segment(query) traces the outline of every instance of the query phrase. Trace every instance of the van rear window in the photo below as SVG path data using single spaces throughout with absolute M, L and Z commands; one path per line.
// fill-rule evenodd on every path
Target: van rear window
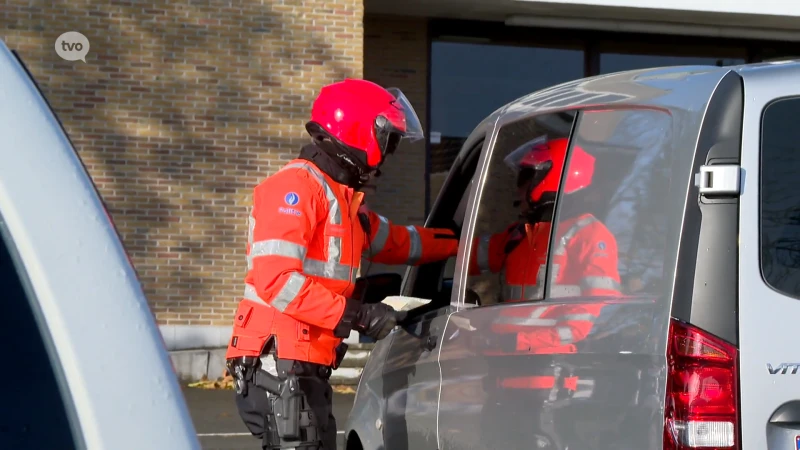
M 797 121 L 800 116 L 800 98 L 790 98 L 773 102 L 765 108 L 762 125 L 760 190 L 761 200 L 761 265 L 763 277 L 767 284 L 774 289 L 792 297 L 800 298 L 800 128 Z

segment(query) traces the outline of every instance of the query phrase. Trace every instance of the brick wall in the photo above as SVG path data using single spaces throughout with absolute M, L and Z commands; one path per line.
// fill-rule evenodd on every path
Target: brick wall
M 87 2 L 38 2 L 6 0 L 0 10 L 0 36 L 10 48 L 18 50 L 58 113 L 106 202 L 138 271 L 156 317 L 161 324 L 230 325 L 230 316 L 242 289 L 248 212 L 253 185 L 293 157 L 307 138 L 304 128 L 312 99 L 322 85 L 346 77 L 361 77 L 363 56 L 363 0 L 264 0 L 171 2 L 162 0 L 147 3 L 113 0 L 105 5 Z M 56 38 L 65 31 L 78 31 L 87 36 L 92 46 L 85 63 L 62 61 L 53 50 Z M 411 201 L 396 219 L 420 218 L 423 212 Z M 417 163 L 422 156 L 409 156 L 408 162 Z
M 364 22 L 364 78 L 387 87 L 399 87 L 411 101 L 424 127 L 427 96 L 427 63 L 428 59 L 427 24 L 424 19 L 367 16 Z M 397 224 L 422 224 L 425 218 L 425 144 L 421 141 L 413 144 L 402 144 L 395 154 L 389 157 L 382 171 L 383 175 L 377 180 L 377 191 L 367 197 L 368 206 Z M 369 272 L 388 271 L 403 273 L 407 266 L 387 266 L 372 263 Z

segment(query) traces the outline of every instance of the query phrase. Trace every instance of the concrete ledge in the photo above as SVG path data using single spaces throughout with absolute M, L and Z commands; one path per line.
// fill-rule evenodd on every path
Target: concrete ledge
M 214 380 L 222 376 L 226 370 L 225 361 L 226 348 L 210 349 L 178 350 L 169 352 L 177 377 L 183 383 L 198 381 L 204 378 Z M 356 385 L 374 344 L 356 344 L 351 345 L 339 369 L 334 371 L 331 377 L 332 384 Z M 275 373 L 274 360 L 270 357 L 263 357 L 262 363 L 265 370 Z
M 330 383 L 336 385 L 346 385 L 353 386 L 357 385 L 363 368 L 340 367 L 340 368 L 333 372 L 330 379 Z
M 232 328 L 221 326 L 202 326 L 180 325 L 160 325 L 159 328 L 168 351 L 197 349 L 220 348 L 226 347 L 231 337 Z
M 232 327 L 226 326 L 203 326 L 181 325 L 158 325 L 167 350 L 172 351 L 199 349 L 208 349 L 225 348 L 230 340 L 232 332 Z M 357 344 L 359 340 L 359 332 L 351 331 L 350 336 L 344 340 L 349 344 Z

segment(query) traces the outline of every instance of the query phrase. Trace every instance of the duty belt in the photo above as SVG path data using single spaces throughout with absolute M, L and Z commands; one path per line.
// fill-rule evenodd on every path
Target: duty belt
M 248 381 L 274 395 L 281 395 L 287 388 L 291 391 L 294 386 L 286 385 L 297 378 L 287 376 L 291 374 L 297 376 L 314 376 L 325 379 L 330 378 L 333 368 L 319 364 L 301 361 L 276 359 L 278 377 L 261 368 L 260 358 L 251 356 L 243 356 L 227 360 L 227 365 L 229 372 L 233 376 L 237 394 L 246 394 Z

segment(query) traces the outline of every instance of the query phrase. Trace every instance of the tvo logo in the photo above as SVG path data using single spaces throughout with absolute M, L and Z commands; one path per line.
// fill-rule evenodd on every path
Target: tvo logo
M 767 363 L 767 367 L 770 374 L 773 375 L 780 374 L 785 375 L 791 370 L 792 375 L 798 374 L 797 373 L 800 368 L 800 363 L 782 363 L 774 367 L 771 363 Z
M 78 32 L 72 31 L 61 34 L 56 40 L 55 45 L 55 52 L 63 59 L 70 61 L 76 61 L 78 60 L 86 62 L 85 58 L 90 49 L 90 44 L 86 36 Z

